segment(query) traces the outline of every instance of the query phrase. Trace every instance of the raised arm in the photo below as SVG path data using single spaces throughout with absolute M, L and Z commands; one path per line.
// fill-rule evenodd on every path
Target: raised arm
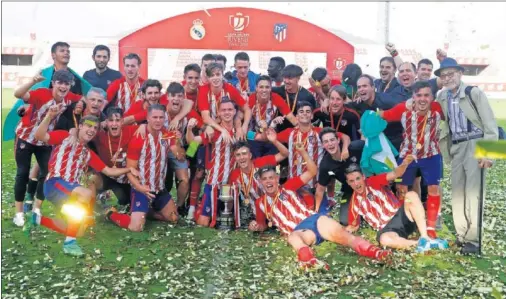
M 188 144 L 194 141 L 198 143 L 202 143 L 203 141 L 201 137 L 199 136 L 195 136 L 193 133 L 193 129 L 197 124 L 197 120 L 193 118 L 188 122 L 188 126 L 186 132 L 186 140 Z
M 281 162 L 289 156 L 289 152 L 287 148 L 280 142 L 277 139 L 277 135 L 276 131 L 272 128 L 268 128 L 265 134 L 268 140 L 278 149 L 279 153 L 276 154 L 275 157 L 277 163 Z
M 296 143 L 295 147 L 304 160 L 306 164 L 306 170 L 300 177 L 301 181 L 305 184 L 306 184 L 314 178 L 317 174 L 318 169 L 316 164 L 306 151 L 303 144 L 301 143 Z
M 21 99 L 26 103 L 30 98 L 29 90 L 36 84 L 45 80 L 45 78 L 40 74 L 42 73 L 38 73 L 28 82 L 22 85 L 17 89 L 15 90 L 14 95 L 16 98 L 20 98 Z
M 395 45 L 391 43 L 387 43 L 385 47 L 390 54 L 394 60 L 396 68 L 398 68 L 403 62 L 403 61 L 395 47 Z
M 415 160 L 415 157 L 413 155 L 409 155 L 405 157 L 401 165 L 400 165 L 392 171 L 388 173 L 386 177 L 388 181 L 392 182 L 399 177 L 401 177 L 405 172 L 410 163 L 414 160 Z
M 63 108 L 63 104 L 57 104 L 59 105 L 54 105 L 50 107 L 45 117 L 41 122 L 34 135 L 35 139 L 36 139 L 45 143 L 49 142 L 50 136 L 48 132 L 49 126 L 52 121 L 56 116 L 62 112 Z

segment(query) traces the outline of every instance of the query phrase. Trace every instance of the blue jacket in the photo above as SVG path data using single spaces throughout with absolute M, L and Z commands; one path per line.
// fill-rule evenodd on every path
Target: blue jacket
M 249 88 L 249 92 L 251 93 L 255 92 L 257 80 L 260 75 L 255 73 L 251 71 L 249 71 L 247 76 L 248 80 Z M 239 85 L 239 80 L 237 77 L 237 72 L 235 69 L 232 73 L 232 79 L 228 82 L 231 84 L 235 87 L 237 88 L 238 83 Z
M 387 122 L 383 119 L 374 111 L 368 110 L 370 111 L 365 111 L 361 118 L 360 127 L 361 125 L 362 134 L 366 139 L 360 163 L 360 165 L 366 177 L 380 174 L 392 171 L 397 165 L 395 157 L 398 155 L 398 152 L 382 131 L 387 127 Z

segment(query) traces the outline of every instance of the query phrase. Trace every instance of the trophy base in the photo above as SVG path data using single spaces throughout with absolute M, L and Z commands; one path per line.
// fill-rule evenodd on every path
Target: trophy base
M 217 229 L 222 230 L 233 230 L 234 228 L 234 219 L 231 214 L 230 216 L 226 215 L 228 216 L 219 216 L 217 219 L 217 226 L 216 224 Z

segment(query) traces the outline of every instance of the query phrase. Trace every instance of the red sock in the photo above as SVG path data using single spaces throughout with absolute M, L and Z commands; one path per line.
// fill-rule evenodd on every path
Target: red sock
M 356 251 L 360 256 L 363 256 L 374 259 L 380 259 L 391 253 L 389 251 L 383 250 L 371 244 L 371 243 L 364 239 L 360 237 L 355 236 L 355 238 L 352 243 L 351 245 L 352 249 Z
M 40 225 L 52 230 L 58 233 L 62 234 L 66 234 L 66 228 L 59 227 L 51 218 L 43 216 L 41 216 Z
M 440 196 L 438 195 L 430 195 L 429 193 L 427 201 L 427 233 L 429 237 L 433 239 L 437 237 L 435 229 L 439 210 L 441 202 Z
M 77 222 L 73 221 L 68 221 L 68 223 L 66 233 L 65 235 L 68 237 L 76 238 L 76 237 L 81 226 L 81 221 Z
M 191 184 L 190 192 L 190 196 L 189 201 L 190 206 L 196 206 L 197 204 L 198 195 L 199 195 L 201 187 L 202 180 L 198 178 L 194 178 Z
M 314 253 L 311 249 L 312 248 L 305 246 L 307 247 L 303 247 L 298 250 L 298 260 L 302 262 L 308 262 L 313 259 L 315 258 Z
M 125 214 L 117 213 L 118 212 L 113 212 L 109 217 L 110 219 L 120 227 L 128 229 L 131 219 L 129 215 Z

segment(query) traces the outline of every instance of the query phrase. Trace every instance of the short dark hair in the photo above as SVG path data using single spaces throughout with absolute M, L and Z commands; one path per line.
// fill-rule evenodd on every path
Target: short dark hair
M 374 86 L 374 78 L 370 75 L 366 74 L 362 74 L 362 75 L 358 77 L 357 84 L 359 79 L 360 80 L 362 78 L 367 78 L 371 86 Z
M 144 93 L 145 93 L 148 87 L 157 87 L 159 90 L 160 92 L 162 89 L 162 85 L 159 80 L 153 79 L 148 79 L 144 81 L 140 89 L 141 92 Z
M 63 47 L 70 48 L 70 45 L 68 43 L 59 41 L 55 43 L 51 46 L 51 53 L 56 53 L 57 48 L 59 47 Z
M 107 118 L 111 118 L 114 114 L 119 114 L 121 118 L 122 116 L 123 118 L 123 109 L 117 106 L 110 106 L 106 111 L 106 116 Z
M 272 165 L 267 165 L 262 167 L 257 171 L 257 175 L 260 177 L 267 172 L 273 171 L 277 174 L 276 170 L 276 166 Z
M 84 116 L 80 119 L 79 124 L 83 124 L 87 121 L 91 121 L 96 123 L 99 124 L 99 118 L 97 116 L 91 115 L 88 115 Z
M 208 65 L 206 69 L 206 74 L 209 78 L 212 74 L 212 71 L 215 69 L 219 69 L 223 72 L 222 73 L 224 72 L 223 66 L 221 64 L 214 62 Z
M 232 152 L 234 152 L 238 150 L 243 147 L 245 147 L 249 149 L 247 150 L 251 150 L 249 143 L 246 141 L 238 141 L 232 145 Z
M 201 72 L 201 67 L 197 64 L 193 63 L 185 66 L 184 71 L 184 75 L 185 75 L 190 71 L 194 71 L 200 74 Z
M 305 101 L 299 101 L 297 104 L 297 108 L 296 106 L 297 111 L 302 108 L 308 106 L 313 110 L 314 108 L 311 102 Z
M 215 62 L 216 58 L 214 54 L 212 54 L 209 53 L 204 55 L 203 56 L 201 60 L 201 65 L 203 62 L 204 61 L 214 60 Z
M 303 75 L 303 71 L 301 67 L 297 65 L 293 64 L 289 64 L 291 65 L 287 65 L 282 71 L 282 77 L 285 78 L 292 78 L 299 77 Z
M 110 51 L 109 47 L 108 47 L 104 45 L 97 45 L 93 50 L 93 56 L 95 56 L 97 52 L 98 51 L 106 50 L 104 51 L 106 51 L 108 56 L 110 57 Z
M 249 55 L 245 52 L 239 52 L 235 55 L 234 60 L 234 62 L 238 60 L 247 61 L 249 62 L 250 60 Z
M 150 113 L 155 110 L 166 112 L 166 107 L 165 105 L 157 104 L 151 104 L 153 105 L 149 105 L 148 110 L 148 114 L 152 114 Z
M 261 75 L 257 78 L 256 85 L 257 87 L 258 85 L 260 82 L 260 81 L 264 81 L 265 80 L 269 82 L 270 85 L 272 81 L 272 79 L 267 75 Z
M 383 61 L 387 61 L 390 62 L 392 64 L 394 69 L 397 69 L 397 67 L 393 58 L 389 56 L 386 56 L 380 59 L 380 65 Z
M 52 78 L 52 81 L 56 81 L 64 83 L 72 83 L 74 80 L 74 76 L 70 71 L 61 69 L 63 70 L 54 71 Z
M 237 107 L 234 101 L 233 102 L 230 98 L 226 97 L 225 97 L 220 101 L 219 106 L 219 107 L 224 104 L 228 103 L 232 103 L 235 109 L 237 110 Z
M 223 61 L 225 65 L 227 63 L 227 59 L 224 55 L 220 54 L 215 54 L 214 57 L 215 55 L 215 60 L 218 61 Z
M 425 80 L 419 80 L 414 83 L 411 88 L 413 92 L 413 94 L 417 93 L 420 89 L 427 88 L 431 89 L 432 91 L 431 86 L 429 82 Z M 431 93 L 432 95 L 432 92 Z
M 275 57 L 270 58 L 270 60 L 278 62 L 282 68 L 285 68 L 286 64 L 284 58 L 283 58 L 279 56 L 275 56 Z
M 433 66 L 433 64 L 431 60 L 426 58 L 422 59 L 418 62 L 417 67 L 417 69 L 420 68 L 421 64 L 425 64 Z
M 180 93 L 184 94 L 184 89 L 183 85 L 178 82 L 171 82 L 167 88 L 167 89 L 166 93 L 169 95 L 175 95 Z
M 127 54 L 127 55 L 123 57 L 123 63 L 125 63 L 125 60 L 128 59 L 135 59 L 137 60 L 139 65 L 141 65 L 142 62 L 140 56 L 138 54 L 134 53 L 131 53 Z
M 362 170 L 358 164 L 355 163 L 351 163 L 344 171 L 345 175 L 352 174 L 350 173 L 358 172 L 362 174 L 363 174 Z
M 337 133 L 335 129 L 331 127 L 325 127 L 320 131 L 319 136 L 320 140 L 322 140 L 322 137 L 327 134 L 331 133 L 335 136 L 337 137 Z
M 327 75 L 328 73 L 326 69 L 321 67 L 317 67 L 313 72 L 312 71 L 311 78 L 316 81 L 320 81 L 324 79 Z

